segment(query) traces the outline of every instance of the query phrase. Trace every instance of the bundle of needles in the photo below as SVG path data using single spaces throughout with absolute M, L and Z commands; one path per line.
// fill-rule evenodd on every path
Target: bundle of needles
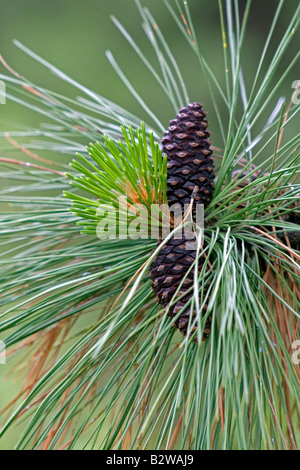
M 162 139 L 162 151 L 167 157 L 167 199 L 170 207 L 174 204 L 178 204 L 183 208 L 182 220 L 185 216 L 184 207 L 192 205 L 192 214 L 195 218 L 195 208 L 197 204 L 201 204 L 206 208 L 212 200 L 215 174 L 211 147 L 210 134 L 207 128 L 206 113 L 200 103 L 194 102 L 185 107 L 181 108 L 175 119 L 171 120 L 169 127 Z M 168 315 L 173 319 L 174 325 L 184 336 L 193 334 L 197 329 L 200 320 L 196 318 L 196 310 L 191 302 L 191 298 L 195 295 L 193 287 L 195 274 L 194 269 L 196 254 L 196 248 L 190 248 L 192 242 L 196 243 L 197 237 L 196 232 L 193 237 L 182 235 L 180 239 L 174 235 L 164 245 L 150 267 L 150 277 L 152 281 L 152 287 L 157 296 L 159 303 L 168 310 Z M 300 242 L 300 231 L 292 231 L 287 233 L 278 233 L 278 239 L 291 248 L 298 249 Z M 255 172 L 249 177 L 247 172 L 237 169 L 232 174 L 232 179 L 236 178 L 241 181 L 239 187 L 246 187 L 250 181 L 255 181 L 263 172 L 259 170 Z M 205 320 L 202 333 L 202 342 L 207 339 L 211 331 L 211 314 Z M 299 217 L 296 212 L 287 216 L 285 220 L 299 225 Z M 203 251 L 198 258 L 198 276 L 205 260 L 205 255 Z M 202 318 L 206 316 L 208 304 L 204 302 L 201 307 Z M 262 270 L 267 268 L 262 261 Z M 208 289 L 204 288 L 204 296 Z M 294 209 L 298 208 L 297 201 Z M 193 336 L 197 342 L 197 335 Z M 163 241 L 159 240 L 158 245 Z

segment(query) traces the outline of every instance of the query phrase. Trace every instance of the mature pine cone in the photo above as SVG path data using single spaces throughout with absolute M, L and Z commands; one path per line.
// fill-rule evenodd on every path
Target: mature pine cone
M 165 244 L 152 264 L 150 268 L 150 277 L 152 281 L 152 286 L 157 295 L 159 302 L 165 307 L 169 304 L 187 272 L 195 260 L 197 250 L 191 249 L 186 245 L 196 240 L 189 240 L 184 236 L 180 239 L 172 238 Z M 195 309 L 191 315 L 191 304 L 184 309 L 189 300 L 194 294 L 192 289 L 186 294 L 187 290 L 193 286 L 194 268 L 192 268 L 188 274 L 175 298 L 183 297 L 171 305 L 168 314 L 171 318 L 177 317 L 175 321 L 175 325 L 183 335 L 187 334 L 189 322 L 191 318 L 191 324 L 195 321 Z M 203 341 L 207 338 L 210 332 L 211 322 L 211 317 L 209 317 L 204 328 L 203 337 Z M 201 256 L 198 261 L 198 267 L 200 272 L 205 258 Z M 203 307 L 203 315 L 206 313 L 207 305 Z M 191 329 L 191 333 L 196 330 L 196 325 Z M 180 310 L 182 312 L 178 317 Z
M 192 103 L 181 109 L 174 120 L 170 121 L 170 125 L 162 140 L 162 152 L 167 155 L 167 196 L 169 207 L 177 203 L 184 209 L 184 205 L 189 205 L 193 197 L 193 214 L 195 204 L 202 204 L 206 207 L 211 200 L 213 192 L 214 168 L 207 127 L 206 114 L 201 104 L 197 103 Z M 193 289 L 187 292 L 193 285 L 194 268 L 188 272 L 195 260 L 196 251 L 186 245 L 191 241 L 184 236 L 180 239 L 171 238 L 161 250 L 159 254 L 150 267 L 150 277 L 152 281 L 152 286 L 157 295 L 159 302 L 166 307 L 172 302 L 168 314 L 172 318 L 176 318 L 175 325 L 183 335 L 187 334 L 189 322 L 194 323 L 196 312 L 191 312 L 191 306 L 186 305 L 193 295 Z M 203 334 L 204 341 L 210 332 L 211 318 L 206 321 Z M 183 279 L 188 274 L 176 296 L 178 300 L 172 299 Z M 200 270 L 205 259 L 201 256 L 198 261 Z M 204 306 L 202 311 L 204 315 L 208 306 Z M 195 325 L 192 330 L 196 329 Z
M 296 211 L 286 215 L 281 218 L 287 222 L 295 224 L 299 226 L 298 230 L 277 233 L 277 237 L 284 243 L 287 244 L 286 236 L 289 240 L 289 242 L 292 249 L 300 250 L 300 223 L 299 206 L 299 202 L 297 206 L 295 203 L 295 209 L 298 209 L 298 214 Z M 300 194 L 299 197 L 300 199 Z
M 178 202 L 181 206 L 190 203 L 192 192 L 197 185 L 199 189 L 195 199 L 195 204 L 199 203 L 207 206 L 211 200 L 213 193 L 214 168 L 213 161 L 211 156 L 212 152 L 210 148 L 211 143 L 209 139 L 210 134 L 207 130 L 207 126 L 206 113 L 203 109 L 202 105 L 198 103 L 191 103 L 186 107 L 182 108 L 177 115 L 176 119 L 172 120 L 168 129 L 164 134 L 162 141 L 162 152 L 167 155 L 167 166 L 168 170 L 167 189 L 167 197 L 169 206 Z
M 262 170 L 258 170 L 250 175 L 252 176 L 244 179 L 243 180 L 239 185 L 239 187 L 244 187 L 246 186 L 257 179 L 263 172 Z M 238 181 L 239 180 L 243 178 L 248 175 L 249 172 L 238 169 L 232 172 L 231 178 L 234 179 L 237 177 Z M 265 173 L 264 173 L 265 175 L 267 174 Z

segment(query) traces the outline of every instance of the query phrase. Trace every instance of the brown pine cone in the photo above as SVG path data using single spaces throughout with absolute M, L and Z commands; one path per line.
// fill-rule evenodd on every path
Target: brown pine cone
M 297 206 L 295 203 L 295 211 L 295 212 L 290 213 L 284 216 L 283 215 L 283 220 L 287 221 L 287 222 L 295 224 L 299 226 L 298 230 L 294 230 L 290 231 L 277 233 L 277 237 L 284 243 L 287 244 L 286 236 L 288 237 L 290 245 L 292 249 L 300 250 L 300 222 L 299 205 L 299 201 Z M 300 200 L 300 196 L 299 194 L 299 198 Z M 297 209 L 298 212 L 296 212 Z
M 185 209 L 184 205 L 189 205 L 193 197 L 193 214 L 195 214 L 195 204 L 202 204 L 206 207 L 212 199 L 214 184 L 214 167 L 211 153 L 209 135 L 207 128 L 206 114 L 201 104 L 197 103 L 191 103 L 187 107 L 181 108 L 175 120 L 170 121 L 170 125 L 162 140 L 162 152 L 167 155 L 167 197 L 169 206 L 176 204 Z M 168 314 L 172 319 L 176 318 L 175 325 L 183 335 L 187 334 L 189 322 L 194 323 L 196 312 L 191 312 L 191 306 L 186 305 L 193 295 L 193 289 L 187 292 L 193 285 L 194 268 L 187 274 L 195 260 L 196 250 L 186 245 L 192 241 L 184 236 L 180 239 L 171 238 L 162 249 L 150 268 L 150 277 L 152 281 L 152 286 L 157 295 L 159 303 L 167 307 L 172 300 L 174 304 L 170 306 Z M 210 332 L 211 324 L 211 318 L 209 318 L 205 326 L 202 339 L 205 340 Z M 180 300 L 172 299 L 182 281 L 183 281 L 182 285 L 175 298 L 183 296 Z M 201 256 L 198 261 L 200 270 L 205 259 Z M 207 307 L 205 305 L 201 313 L 205 314 Z M 195 331 L 195 325 L 190 332 Z M 182 280 L 186 274 L 186 279 Z
M 191 305 L 186 306 L 187 302 L 191 299 L 194 294 L 192 289 L 186 294 L 187 290 L 193 286 L 194 268 L 187 274 L 188 270 L 195 261 L 196 253 L 196 249 L 190 249 L 186 244 L 197 241 L 195 239 L 191 240 L 184 236 L 180 239 L 171 238 L 163 247 L 150 267 L 150 277 L 152 281 L 152 286 L 158 298 L 159 303 L 167 307 L 183 279 L 186 274 L 188 275 L 183 282 L 181 287 L 175 298 L 183 297 L 172 304 L 167 314 L 172 318 L 178 317 L 174 324 L 180 331 L 183 335 L 187 335 L 189 321 L 194 322 L 196 313 L 194 309 L 191 316 Z M 209 335 L 211 327 L 211 316 L 207 321 L 204 330 L 202 339 L 205 340 Z M 198 261 L 198 267 L 200 273 L 205 257 L 201 256 Z M 207 305 L 205 305 L 202 312 L 203 316 L 206 313 Z M 196 330 L 196 325 L 191 329 L 191 333 Z M 179 311 L 183 312 L 178 316 Z
M 239 185 L 241 187 L 247 186 L 249 184 L 257 179 L 263 172 L 264 171 L 258 170 L 250 175 L 252 176 L 244 179 L 243 180 Z M 234 179 L 237 177 L 237 180 L 239 180 L 243 178 L 248 175 L 249 171 L 245 171 L 238 169 L 232 172 L 231 178 Z
M 192 192 L 197 185 L 199 189 L 195 199 L 195 204 L 199 203 L 207 206 L 211 200 L 213 194 L 214 180 L 214 169 L 213 160 L 211 156 L 212 152 L 210 148 L 211 143 L 209 139 L 210 134 L 207 130 L 207 125 L 206 114 L 201 104 L 197 103 L 190 103 L 187 107 L 181 108 L 175 119 L 171 121 L 168 129 L 164 134 L 162 141 L 162 152 L 167 155 L 167 197 L 169 206 L 178 202 L 181 206 L 190 203 Z

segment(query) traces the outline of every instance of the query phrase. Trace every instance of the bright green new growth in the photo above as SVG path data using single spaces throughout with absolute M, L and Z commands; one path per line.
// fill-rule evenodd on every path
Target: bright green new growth
M 16 448 L 187 449 L 291 449 L 299 447 L 299 369 L 292 359 L 293 341 L 299 337 L 299 252 L 279 243 L 275 233 L 295 230 L 297 226 L 284 220 L 283 215 L 297 212 L 300 134 L 284 142 L 281 132 L 297 119 L 300 107 L 278 96 L 280 86 L 296 63 L 299 53 L 285 69 L 279 82 L 274 85 L 272 79 L 299 25 L 300 10 L 298 6 L 269 63 L 267 59 L 284 0 L 280 0 L 248 96 L 242 70 L 243 47 L 251 2 L 247 1 L 242 19 L 237 1 L 219 1 L 221 25 L 221 42 L 224 53 L 224 77 L 216 77 L 200 46 L 187 1 L 164 1 L 195 55 L 209 84 L 211 102 L 216 112 L 222 140 L 221 162 L 214 197 L 206 212 L 206 262 L 193 287 L 195 295 L 191 302 L 198 311 L 207 285 L 208 314 L 212 314 L 212 331 L 207 343 L 195 344 L 191 338 L 177 334 L 165 312 L 160 309 L 152 292 L 148 273 L 151 262 L 157 254 L 156 241 L 135 239 L 98 240 L 95 236 L 96 212 L 99 203 L 115 207 L 117 190 L 134 202 L 136 194 L 143 201 L 158 200 L 165 189 L 166 168 L 158 146 L 164 126 L 123 73 L 110 53 L 108 58 L 143 109 L 143 116 L 137 117 L 80 84 L 20 44 L 21 49 L 86 96 L 74 100 L 37 86 L 20 76 L 0 76 L 7 84 L 7 98 L 50 118 L 54 122 L 35 129 L 24 129 L 11 135 L 41 139 L 28 145 L 31 151 L 47 150 L 73 157 L 76 151 L 80 154 L 70 169 L 64 164 L 51 167 L 45 162 L 15 164 L 0 159 L 7 168 L 1 173 L 10 183 L 0 191 L 0 202 L 6 205 L 1 217 L 1 241 L 0 332 L 27 379 L 1 430 L 2 435 L 21 421 L 25 428 L 18 435 Z M 173 112 L 189 101 L 183 77 L 168 44 L 151 13 L 136 0 L 147 36 L 161 66 L 159 73 L 118 21 L 114 21 L 169 99 Z M 247 178 L 258 169 L 264 170 L 257 179 L 243 188 L 238 178 L 232 179 L 232 170 L 237 168 L 247 171 Z M 274 109 L 266 123 L 262 118 L 271 103 Z M 141 178 L 144 183 L 145 194 L 135 191 Z M 55 190 L 55 196 L 43 196 L 42 190 Z M 81 138 L 86 142 L 97 142 L 86 151 Z M 92 193 L 92 200 L 80 195 L 82 190 Z M 77 224 L 83 225 L 88 236 L 80 234 Z M 220 101 L 225 104 L 226 113 L 220 111 Z M 126 181 L 127 187 L 122 189 L 118 181 Z M 141 126 L 148 116 L 150 123 Z
M 79 221 L 78 225 L 85 225 L 81 233 L 95 234 L 97 223 L 104 217 L 108 218 L 110 214 L 114 217 L 119 216 L 116 221 L 118 232 L 126 230 L 127 224 L 136 217 L 135 212 L 127 213 L 127 206 L 138 205 L 148 208 L 152 205 L 157 205 L 166 202 L 166 179 L 167 175 L 166 156 L 163 158 L 158 144 L 154 140 L 152 131 L 147 135 L 144 123 L 141 123 L 141 129 L 133 130 L 131 126 L 128 130 L 122 125 L 123 141 L 116 142 L 112 139 L 104 136 L 102 144 L 98 142 L 87 147 L 88 153 L 94 163 L 84 156 L 77 154 L 83 164 L 74 159 L 70 165 L 77 172 L 73 174 L 67 173 L 72 185 L 93 195 L 95 199 L 88 199 L 79 195 L 66 191 L 64 195 L 73 201 L 72 211 L 81 218 L 90 220 Z M 144 215 L 146 222 L 148 219 L 148 209 Z M 126 197 L 126 203 L 121 201 Z M 101 215 L 98 211 L 101 206 Z M 78 172 L 82 176 L 76 176 Z

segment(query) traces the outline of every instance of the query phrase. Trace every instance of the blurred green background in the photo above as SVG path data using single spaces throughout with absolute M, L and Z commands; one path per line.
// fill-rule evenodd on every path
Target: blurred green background
M 113 52 L 117 61 L 137 90 L 144 98 L 149 107 L 155 111 L 166 125 L 174 112 L 163 93 L 134 52 L 111 21 L 111 14 L 119 19 L 136 41 L 141 48 L 159 68 L 152 49 L 142 29 L 140 16 L 134 0 L 54 0 L 50 1 L 26 0 L 2 0 L 0 24 L 0 52 L 11 67 L 37 84 L 71 95 L 74 91 L 13 45 L 12 40 L 16 39 L 81 83 L 139 115 L 143 120 L 147 117 L 115 73 L 105 56 L 105 51 L 109 49 Z M 215 145 L 219 144 L 218 126 L 214 124 L 216 119 L 209 97 L 208 88 L 195 55 L 186 43 L 162 0 L 143 0 L 142 4 L 148 7 L 165 35 L 182 71 L 188 87 L 190 99 L 200 101 L 206 106 L 213 131 Z M 203 53 L 216 75 L 224 86 L 224 71 L 221 33 L 219 23 L 218 1 L 191 0 L 189 3 L 194 24 Z M 262 49 L 278 2 L 274 0 L 253 0 L 245 44 L 245 54 L 243 66 L 246 83 L 250 86 L 252 82 Z M 27 110 L 8 102 L 5 106 L 1 107 L 0 130 L 11 128 L 7 121 L 16 121 L 32 125 L 38 125 L 40 116 L 32 114 Z M 285 2 L 270 50 L 269 59 L 279 40 L 298 4 L 298 0 L 290 0 Z M 294 40 L 289 48 L 281 65 L 283 71 L 299 48 L 299 40 Z M 281 93 L 288 97 L 291 95 L 291 83 L 298 78 L 293 76 L 282 88 Z M 242 12 L 247 1 L 239 0 L 240 8 Z M 220 108 L 225 111 L 220 98 Z M 280 69 L 275 80 L 280 77 Z M 5 70 L 1 64 L 1 71 Z
M 116 16 L 134 38 L 144 52 L 154 59 L 154 55 L 141 26 L 141 18 L 133 0 L 1 0 L 0 29 L 0 52 L 9 65 L 34 83 L 71 96 L 76 96 L 71 88 L 52 75 L 44 68 L 15 47 L 12 42 L 15 38 L 84 85 L 114 101 L 148 121 L 147 117 L 115 73 L 105 57 L 105 50 L 111 50 L 119 64 L 149 107 L 155 111 L 166 126 L 174 113 L 171 106 L 134 52 L 111 21 L 110 15 Z M 199 63 L 183 38 L 162 0 L 143 0 L 142 4 L 149 8 L 163 32 L 183 72 L 188 88 L 191 100 L 203 102 L 209 113 L 210 128 L 214 131 L 212 139 L 215 146 L 221 146 L 220 137 L 215 114 L 212 108 L 207 85 L 204 80 Z M 220 80 L 224 85 L 224 71 L 221 33 L 219 23 L 218 1 L 190 0 L 190 6 L 194 24 L 205 57 Z M 244 73 L 247 85 L 251 84 L 277 3 L 275 0 L 253 0 L 245 46 Z M 8 101 L 6 105 L 0 105 L 0 130 L 14 130 L 14 122 L 37 127 L 41 117 L 24 108 Z M 15 394 L 18 384 L 11 375 L 4 382 L 4 377 L 11 372 L 13 365 L 0 365 L 0 409 Z M 285 5 L 270 48 L 270 55 L 274 50 L 298 4 L 298 0 L 288 0 Z M 289 48 L 274 81 L 278 80 L 281 73 L 287 66 L 299 47 L 299 35 Z M 294 80 L 300 79 L 300 76 L 291 76 L 281 88 L 280 94 L 290 98 L 292 91 L 291 85 Z M 0 449 L 11 448 L 12 442 L 9 435 L 0 442 Z M 10 153 L 11 158 L 22 158 L 17 150 L 13 149 Z M 242 11 L 246 2 L 242 0 L 239 4 Z M 287 131 L 292 133 L 299 129 L 292 128 Z M 7 144 L 2 138 L 1 142 L 7 149 Z M 0 65 L 1 73 L 5 73 L 4 67 Z M 224 109 L 220 98 L 220 109 Z M 52 159 L 62 157 L 52 155 Z

